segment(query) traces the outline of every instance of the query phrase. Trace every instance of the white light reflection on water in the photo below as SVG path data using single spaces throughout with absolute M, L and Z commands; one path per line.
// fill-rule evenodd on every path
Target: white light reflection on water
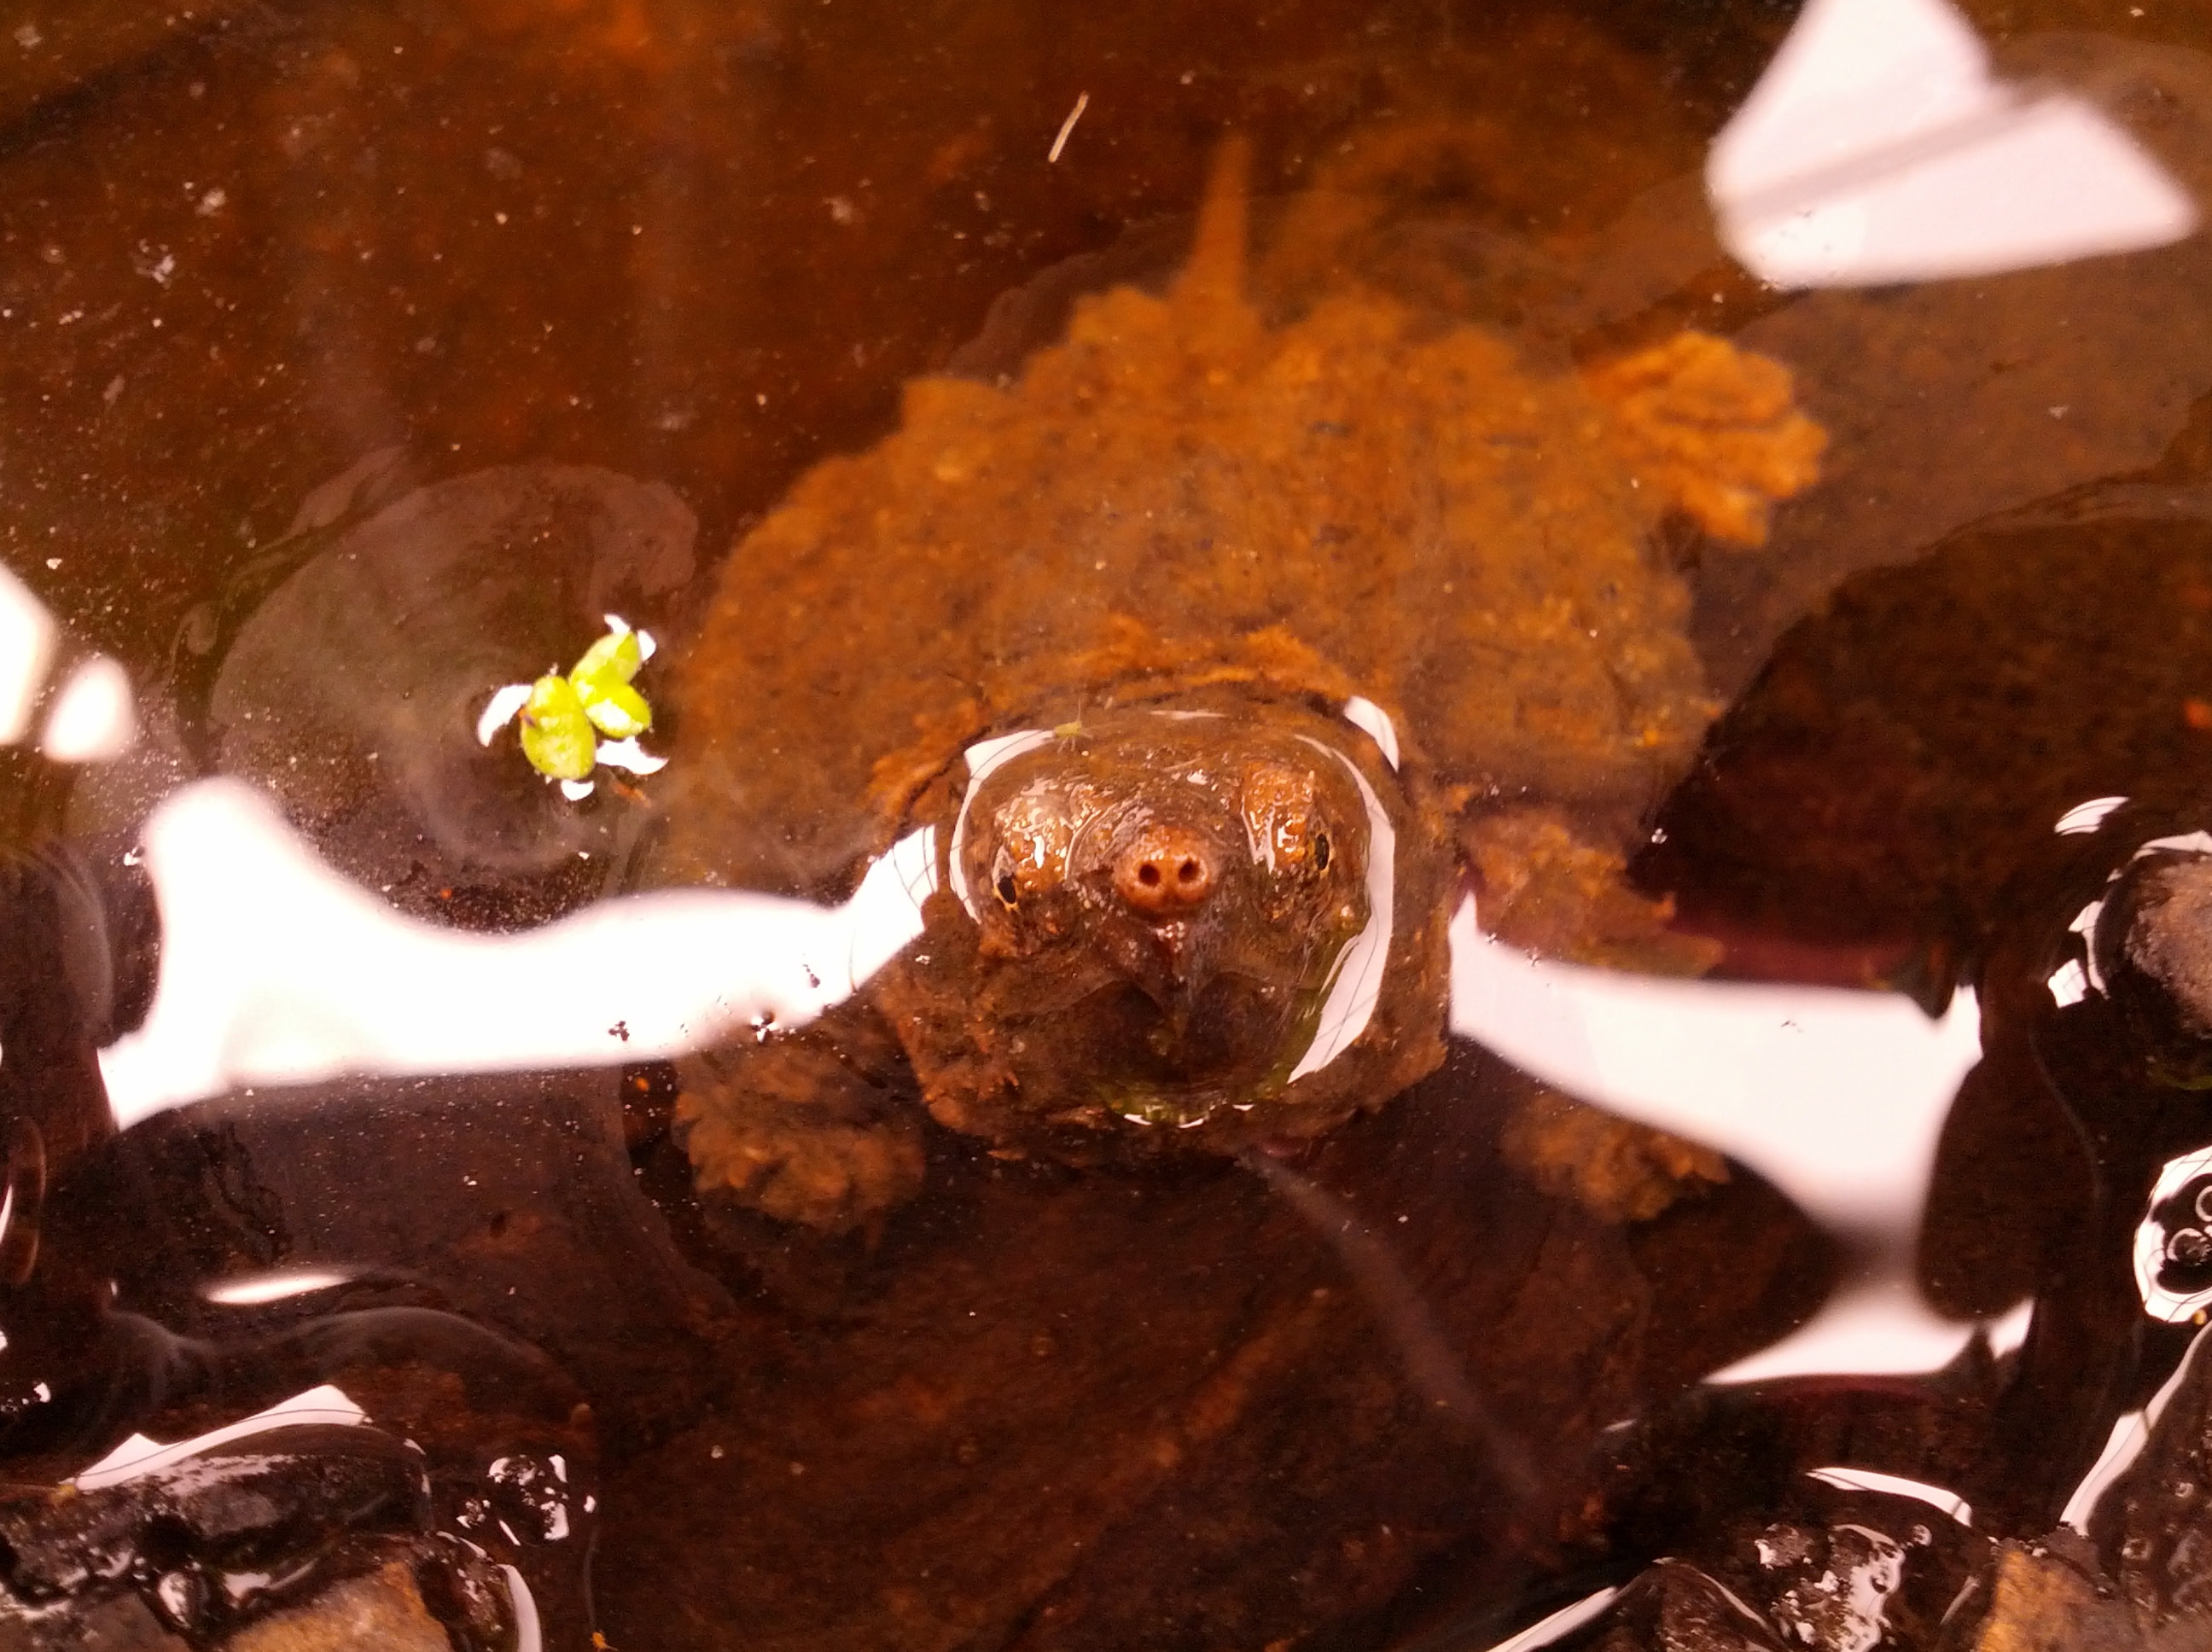
M 138 735 L 138 720 L 129 674 L 117 660 L 100 653 L 77 659 L 57 685 L 47 683 L 48 672 L 69 661 L 52 615 L 16 574 L 0 563 L 0 746 L 25 739 L 43 706 L 45 714 L 39 749 L 49 758 L 70 764 L 110 761 L 130 750 Z
M 129 750 L 137 738 L 137 721 L 129 676 L 118 661 L 97 654 L 78 664 L 56 692 L 40 738 L 41 752 L 57 761 L 71 763 L 111 761 Z
M 1826 1225 L 1846 1233 L 1912 1230 L 1927 1193 L 1938 1133 L 1955 1085 L 1979 1054 L 1978 1019 L 1971 993 L 1960 993 L 1942 1020 L 1932 1020 L 1902 995 L 1846 989 L 1648 977 L 1538 960 L 1480 932 L 1468 902 L 1452 922 L 1453 1026 L 1550 1083 L 1623 1114 L 1708 1143 L 1752 1166 Z
M 1978 1018 L 1972 993 L 1959 993 L 1943 1018 L 1932 1020 L 1901 995 L 1829 988 L 1650 978 L 1537 960 L 1481 934 L 1468 902 L 1452 920 L 1452 1027 L 1551 1084 L 1635 1120 L 1717 1148 L 1751 1167 L 1854 1248 L 1860 1265 L 1818 1316 L 1790 1337 L 1711 1377 L 1729 1383 L 1816 1374 L 1923 1372 L 1944 1366 L 1963 1349 L 1978 1327 L 1935 1315 L 1913 1284 L 1911 1260 L 1942 1124 L 1960 1080 L 1979 1057 Z
M 1903 1497 L 1925 1503 L 1964 1526 L 1972 1526 L 1972 1507 L 1949 1489 L 1905 1477 L 1844 1465 L 1834 1465 L 1807 1471 L 1806 1478 L 1847 1491 L 1863 1491 Z
M 356 1276 L 355 1270 L 316 1266 L 295 1266 L 228 1277 L 204 1286 L 200 1293 L 206 1300 L 226 1306 L 242 1307 L 258 1306 L 330 1290 L 346 1284 Z
M 2145 1217 L 2137 1225 L 2130 1249 L 2134 1281 L 2147 1315 L 2162 1323 L 2179 1325 L 2198 1318 L 2212 1308 L 2212 1288 L 2177 1291 L 2166 1283 L 2166 1270 L 2173 1266 L 2201 1275 L 2202 1258 L 2188 1259 L 2176 1254 L 2178 1238 L 2192 1238 L 2201 1244 L 2206 1227 L 2212 1227 L 2212 1187 L 2198 1193 L 2192 1205 L 2161 1221 L 2160 1212 L 2193 1182 L 2212 1175 L 2212 1148 L 2203 1148 L 2169 1161 L 2155 1181 L 2148 1199 Z
M 2192 234 L 2200 221 L 2196 203 L 2117 125 L 2084 99 L 2045 87 L 2008 85 L 1992 76 L 1988 52 L 1963 16 L 1940 0 L 1810 0 L 1756 88 L 1712 146 L 1705 179 L 1728 249 L 1761 279 L 1784 288 L 1866 285 L 1986 275 L 2166 245 Z
M 4 564 L 0 564 L 0 744 L 15 743 L 29 730 L 57 630 L 44 605 Z
M 2108 1491 L 2132 1467 L 2149 1443 L 2150 1436 L 2167 1406 L 2184 1387 L 2190 1374 L 2212 1336 L 2212 1332 L 2200 1332 L 2172 1375 L 2142 1409 L 2127 1412 L 2116 1419 L 2099 1458 L 2070 1496 L 2058 1523 L 2087 1535 L 2098 1505 Z
M 368 1420 L 362 1407 L 337 1386 L 324 1383 L 235 1422 L 184 1441 L 166 1444 L 135 1432 L 96 1463 L 74 1475 L 68 1483 L 81 1491 L 92 1491 L 146 1477 L 221 1446 L 281 1428 L 302 1425 L 362 1425 Z
M 118 1125 L 246 1085 L 307 1083 L 350 1073 L 408 1075 L 609 1065 L 682 1054 L 768 1016 L 786 1025 L 806 1021 L 848 993 L 920 931 L 915 875 L 927 869 L 927 843 L 910 839 L 872 870 L 851 901 L 836 909 L 746 891 L 666 891 L 603 903 L 535 932 L 497 937 L 447 930 L 404 918 L 320 862 L 263 795 L 234 780 L 209 780 L 182 789 L 157 808 L 144 830 L 144 856 L 161 903 L 164 947 L 156 997 L 143 1027 L 101 1052 L 101 1067 Z
M 1534 1652 L 1598 1618 L 1620 1592 L 1618 1587 L 1607 1587 L 1558 1610 L 1507 1640 L 1491 1648 L 1489 1652 Z
M 2173 1254 L 2178 1235 L 2194 1230 L 2201 1240 L 2203 1226 L 2212 1225 L 2212 1187 L 2201 1188 L 2192 1200 L 2179 1200 L 2192 1184 L 2212 1175 L 2212 1147 L 2197 1149 L 2168 1161 L 2153 1183 L 2131 1247 L 2135 1284 L 2146 1315 L 2166 1325 L 2203 1324 L 2206 1309 L 2212 1307 L 2212 1291 L 2176 1291 L 2165 1278 L 2169 1266 L 2179 1266 L 2185 1274 L 2199 1265 L 2197 1259 Z M 2060 1522 L 2087 1535 L 2100 1502 L 2142 1457 L 2162 1413 L 2185 1385 L 2212 1333 L 2200 1328 L 2176 1368 L 2145 1406 L 2116 1418 L 2099 1457 L 2069 1497 Z
M 350 1396 L 334 1384 L 319 1384 L 239 1420 L 183 1441 L 164 1443 L 135 1432 L 99 1461 L 64 1482 L 82 1492 L 91 1492 L 128 1483 L 174 1468 L 212 1450 L 273 1431 L 301 1426 L 366 1426 L 369 1417 Z M 521 1573 L 514 1566 L 501 1564 L 515 1620 L 514 1652 L 542 1652 L 544 1643 L 535 1600 Z
M 2077 835 L 2094 833 L 2111 813 L 2129 801 L 2125 795 L 2110 795 L 2087 800 L 2066 811 L 2054 824 L 2054 833 L 2063 835 Z
M 678 1054 L 767 1017 L 796 1025 L 842 999 L 915 936 L 934 861 L 926 833 L 905 839 L 840 908 L 732 890 L 666 891 L 606 902 L 533 932 L 495 937 L 445 930 L 404 918 L 319 862 L 262 795 L 234 780 L 187 787 L 157 809 L 145 832 L 146 858 L 161 902 L 165 941 L 160 988 L 144 1027 L 102 1052 L 102 1066 L 118 1124 L 252 1084 L 301 1083 L 350 1073 L 411 1075 L 611 1064 Z M 1480 934 L 1470 902 L 1452 921 L 1452 1028 L 1568 1092 L 1731 1154 L 1856 1248 L 1863 1265 L 1813 1323 L 1714 1380 L 1932 1370 L 1954 1357 L 1977 1327 L 1936 1317 L 1912 1286 L 1910 1265 L 1942 1123 L 1958 1082 L 1979 1054 L 1975 1005 L 1965 993 L 1937 1022 L 1898 995 L 1832 989 L 1648 978 L 1535 960 Z
M 498 1568 L 506 1579 L 514 1614 L 515 1652 L 542 1652 L 543 1642 L 539 1619 L 534 1599 L 521 1572 L 513 1565 L 501 1563 Z

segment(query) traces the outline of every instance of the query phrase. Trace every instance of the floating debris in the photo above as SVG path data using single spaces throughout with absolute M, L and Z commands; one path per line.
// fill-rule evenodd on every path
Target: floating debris
M 1075 104 L 1058 131 L 1048 155 L 1048 164 L 1056 163 L 1062 153 L 1070 136 L 1087 107 L 1089 100 L 1087 92 L 1079 93 Z
M 656 648 L 651 633 L 633 629 L 618 615 L 604 616 L 609 631 L 591 645 L 565 677 L 550 671 L 532 683 L 505 685 L 494 694 L 477 720 L 478 743 L 488 746 L 498 731 L 520 717 L 520 742 L 525 756 L 538 772 L 560 784 L 564 795 L 578 801 L 593 792 L 592 770 L 600 763 L 645 775 L 658 771 L 666 760 L 645 752 L 635 738 L 652 726 L 652 710 L 632 681 Z

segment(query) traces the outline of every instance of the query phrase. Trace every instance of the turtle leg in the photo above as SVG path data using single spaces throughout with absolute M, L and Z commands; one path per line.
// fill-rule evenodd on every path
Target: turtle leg
M 1815 482 L 1826 434 L 1795 406 L 1792 376 L 1783 365 L 1711 335 L 1685 331 L 1663 343 L 1585 372 L 1586 386 L 1613 415 L 1615 440 L 1639 483 L 1685 512 L 1717 538 L 1754 547 L 1765 543 L 1771 506 Z
M 1528 951 L 1572 962 L 1666 975 L 1700 975 L 1717 960 L 1713 943 L 1671 932 L 1672 902 L 1646 898 L 1627 884 L 1623 857 L 1582 840 L 1558 811 L 1532 808 L 1481 816 L 1462 824 L 1461 842 L 1477 879 L 1477 917 L 1486 932 Z M 1529 1078 L 1516 1095 L 1502 1139 L 1506 1157 L 1524 1175 L 1555 1195 L 1571 1199 L 1601 1218 L 1623 1223 L 1649 1220 L 1680 1200 L 1729 1177 L 1725 1158 L 1709 1148 L 1623 1118 Z
M 872 1224 L 919 1191 L 925 1173 L 920 1110 L 912 1099 L 911 1081 L 888 1030 L 871 1007 L 846 1004 L 807 1027 L 767 1039 L 713 1048 L 679 1061 L 675 1121 L 702 1193 L 722 1192 L 767 1216 L 830 1231 L 843 1231 Z
M 1559 810 L 1532 807 L 1484 813 L 1460 823 L 1460 846 L 1477 883 L 1477 917 L 1485 932 L 1529 951 L 1569 962 L 1666 975 L 1702 975 L 1718 960 L 1713 942 L 1672 931 L 1673 902 L 1644 896 L 1628 884 L 1622 854 L 1584 840 Z

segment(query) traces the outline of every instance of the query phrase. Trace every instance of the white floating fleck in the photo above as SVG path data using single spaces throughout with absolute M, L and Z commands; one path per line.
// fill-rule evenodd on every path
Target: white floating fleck
M 496 733 L 512 721 L 529 699 L 532 690 L 531 684 L 519 683 L 504 686 L 493 695 L 479 717 L 476 731 L 480 744 L 488 746 Z
M 1048 164 L 1055 163 L 1060 159 L 1076 125 L 1087 108 L 1089 98 L 1087 91 L 1079 93 L 1077 100 L 1058 131 L 1048 155 Z
M 654 774 L 666 765 L 667 759 L 645 752 L 639 745 L 635 736 L 617 741 L 602 741 L 597 745 L 595 756 L 599 763 L 641 774 Z

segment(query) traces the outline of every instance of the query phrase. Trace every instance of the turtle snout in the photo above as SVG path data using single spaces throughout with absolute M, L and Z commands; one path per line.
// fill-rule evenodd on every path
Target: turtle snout
M 1142 917 L 1156 920 L 1180 917 L 1202 906 L 1218 885 L 1222 871 L 1218 847 L 1204 835 L 1187 826 L 1157 820 L 1139 829 L 1119 850 L 1112 867 L 1113 887 L 1124 905 Z

